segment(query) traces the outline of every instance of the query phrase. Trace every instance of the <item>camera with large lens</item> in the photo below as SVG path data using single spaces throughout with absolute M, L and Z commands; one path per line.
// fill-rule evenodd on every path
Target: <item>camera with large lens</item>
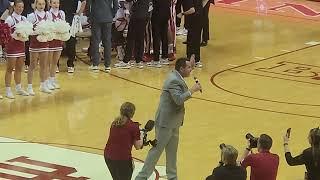
M 156 139 L 152 140 L 148 140 L 147 137 L 147 133 L 151 131 L 154 127 L 154 122 L 153 120 L 149 120 L 145 125 L 145 127 L 139 131 L 142 131 L 144 135 L 143 138 L 143 146 L 145 146 L 152 145 L 150 146 L 155 147 L 157 145 L 157 141 Z
M 247 140 L 249 140 L 250 146 L 249 144 L 250 148 L 257 148 L 258 138 L 253 136 L 252 134 L 248 133 L 247 133 L 245 137 L 246 137 Z

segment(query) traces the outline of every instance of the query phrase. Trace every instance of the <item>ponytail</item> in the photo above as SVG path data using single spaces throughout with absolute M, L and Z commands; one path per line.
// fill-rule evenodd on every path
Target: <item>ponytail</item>
M 128 120 L 132 118 L 135 112 L 135 108 L 134 104 L 129 102 L 126 102 L 122 104 L 120 110 L 120 116 L 116 117 L 112 123 L 112 126 L 123 126 Z

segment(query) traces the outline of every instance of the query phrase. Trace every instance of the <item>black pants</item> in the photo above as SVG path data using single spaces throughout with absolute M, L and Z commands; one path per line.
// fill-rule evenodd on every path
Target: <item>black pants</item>
M 145 29 L 147 20 L 145 19 L 131 19 L 129 23 L 128 29 L 127 42 L 125 53 L 124 62 L 127 63 L 129 62 L 132 56 L 133 51 L 134 51 L 134 55 L 136 62 L 137 63 L 141 62 L 143 57 L 144 49 L 144 43 Z
M 208 16 L 210 5 L 211 4 L 209 0 L 205 6 L 204 5 L 202 16 L 203 14 L 202 19 L 202 41 L 208 41 L 209 39 L 209 16 Z
M 67 41 L 66 42 L 65 52 L 68 58 L 67 62 L 67 66 L 70 67 L 74 67 L 74 63 L 76 54 L 76 44 L 77 42 L 75 37 L 69 37 L 71 38 Z M 71 15 L 66 15 L 66 23 L 67 21 L 70 25 L 70 26 L 72 25 L 73 17 L 75 16 Z
M 186 49 L 187 53 L 187 57 L 190 58 L 193 53 L 195 56 L 195 62 L 199 62 L 200 60 L 200 49 L 201 33 L 201 29 L 202 25 L 201 20 L 201 16 L 199 15 L 197 16 L 193 16 L 191 20 L 191 18 L 188 19 L 188 24 L 187 31 L 188 29 L 187 40 L 187 47 Z
M 114 180 L 131 180 L 133 171 L 132 160 L 111 160 L 105 157 L 105 161 L 113 179 Z
M 176 12 L 176 15 L 178 14 L 181 13 L 182 4 L 183 0 L 177 0 L 175 8 Z M 176 23 L 176 27 L 180 27 L 181 25 L 181 18 L 179 18 L 176 16 Z
M 161 44 L 162 54 L 162 58 L 168 58 L 168 23 L 169 17 L 153 16 L 151 22 L 152 20 L 152 27 L 153 45 L 154 57 L 154 61 L 159 61 L 160 49 L 160 42 Z
M 30 43 L 31 42 L 27 41 L 25 43 L 25 65 L 29 66 L 30 64 L 30 54 L 29 49 Z

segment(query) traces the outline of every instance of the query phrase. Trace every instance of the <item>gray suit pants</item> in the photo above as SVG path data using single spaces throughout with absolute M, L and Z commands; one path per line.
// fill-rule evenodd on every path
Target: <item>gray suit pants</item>
M 92 61 L 93 66 L 98 66 L 100 62 L 100 58 L 99 47 L 101 40 L 104 47 L 104 63 L 105 67 L 109 67 L 111 62 L 111 33 L 112 23 L 105 23 L 93 22 L 92 24 L 92 28 L 91 45 L 90 50 L 92 54 Z
M 157 146 L 150 149 L 147 156 L 142 169 L 139 173 L 135 180 L 147 180 L 154 170 L 157 163 L 164 149 L 166 152 L 166 171 L 168 180 L 177 180 L 177 168 L 176 164 L 177 160 L 177 154 L 179 138 L 179 127 L 177 128 L 170 128 L 160 127 L 156 126 L 155 129 L 156 134 L 156 138 L 158 142 Z

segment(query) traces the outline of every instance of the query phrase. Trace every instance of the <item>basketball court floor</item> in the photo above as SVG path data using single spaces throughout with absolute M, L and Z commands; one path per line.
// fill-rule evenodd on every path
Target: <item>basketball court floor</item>
M 297 155 L 308 146 L 307 137 L 310 128 L 320 126 L 320 60 L 320 36 L 319 23 L 320 5 L 316 2 L 307 1 L 251 0 L 220 0 L 210 10 L 210 40 L 208 46 L 201 49 L 203 68 L 194 70 L 187 82 L 191 87 L 194 82 L 192 77 L 196 76 L 202 84 L 203 93 L 198 93 L 186 103 L 186 112 L 184 124 L 180 131 L 180 140 L 178 154 L 178 172 L 180 180 L 200 180 L 211 174 L 213 168 L 217 166 L 220 156 L 219 143 L 235 145 L 241 155 L 246 146 L 245 134 L 249 132 L 257 136 L 263 132 L 272 136 L 274 143 L 271 151 L 280 155 L 280 164 L 277 180 L 303 180 L 305 167 L 290 167 L 285 163 L 282 137 L 288 127 L 292 128 L 290 146 L 293 154 Z M 134 119 L 144 125 L 149 119 L 153 119 L 157 108 L 163 82 L 167 74 L 173 69 L 173 65 L 158 69 L 150 68 L 125 70 L 113 69 L 110 74 L 89 72 L 87 63 L 88 59 L 85 54 L 79 53 L 79 59 L 76 63 L 76 73 L 67 75 L 64 60 L 61 61 L 61 72 L 57 75 L 62 88 L 50 96 L 36 91 L 36 97 L 16 97 L 15 101 L 4 98 L 0 102 L 0 179 L 83 179 L 106 180 L 112 179 L 104 163 L 102 154 L 108 135 L 111 122 L 118 115 L 120 105 L 126 101 L 134 102 L 137 109 Z M 133 175 L 139 171 L 150 147 L 146 147 L 142 150 L 133 152 L 136 167 Z M 165 156 L 162 156 L 151 179 L 165 179 Z M 178 37 L 177 57 L 183 56 L 186 48 L 182 44 L 183 38 Z M 5 63 L 0 65 L 0 77 L 4 77 Z M 3 82 L 0 89 L 2 95 L 5 91 Z M 79 47 L 84 46 L 87 42 L 83 41 Z M 37 77 L 35 86 L 39 86 Z M 155 135 L 151 131 L 150 138 Z

